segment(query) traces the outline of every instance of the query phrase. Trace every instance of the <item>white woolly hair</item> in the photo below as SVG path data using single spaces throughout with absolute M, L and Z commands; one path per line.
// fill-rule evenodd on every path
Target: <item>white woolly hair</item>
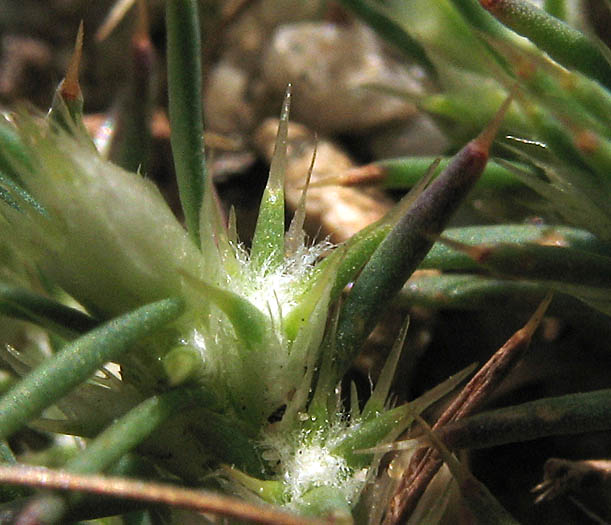
M 327 240 L 309 245 L 303 244 L 291 255 L 284 258 L 283 264 L 273 267 L 268 260 L 257 269 L 251 262 L 250 256 L 242 244 L 236 246 L 236 258 L 240 261 L 244 271 L 230 279 L 229 287 L 247 299 L 265 313 L 271 307 L 279 304 L 285 312 L 289 310 L 296 304 L 298 297 L 303 291 L 303 284 L 312 272 L 316 261 L 322 256 L 334 248 L 333 244 Z
M 323 487 L 334 488 L 344 495 L 346 501 L 350 506 L 355 502 L 367 479 L 367 469 L 353 471 L 344 458 L 331 452 L 335 446 L 350 430 L 350 425 L 338 418 L 337 422 L 326 428 L 316 431 L 301 431 L 295 434 L 277 433 L 268 433 L 261 442 L 262 447 L 266 449 L 263 454 L 264 458 L 277 465 L 278 476 L 285 486 L 288 508 L 297 508 L 305 494 L 314 488 Z

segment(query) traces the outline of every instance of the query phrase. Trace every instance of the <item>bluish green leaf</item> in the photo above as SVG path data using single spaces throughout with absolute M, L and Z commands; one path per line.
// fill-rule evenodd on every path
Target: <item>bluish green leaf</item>
M 79 384 L 87 379 L 106 362 L 116 359 L 123 353 L 129 350 L 137 341 L 159 329 L 182 314 L 184 305 L 181 299 L 165 299 L 145 306 L 106 323 L 67 345 L 32 371 L 0 399 L 0 439 L 7 438 Z

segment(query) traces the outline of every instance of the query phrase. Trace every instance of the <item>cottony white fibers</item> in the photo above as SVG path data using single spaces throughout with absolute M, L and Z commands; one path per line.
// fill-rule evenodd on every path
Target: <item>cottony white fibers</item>
M 267 448 L 263 456 L 272 463 L 277 462 L 280 470 L 279 477 L 284 483 L 289 507 L 298 507 L 301 499 L 310 490 L 321 487 L 328 487 L 333 488 L 341 492 L 348 503 L 354 502 L 363 485 L 366 478 L 365 473 L 359 470 L 355 471 L 348 466 L 344 458 L 331 452 L 336 444 L 350 431 L 350 427 L 342 423 L 337 423 L 317 431 L 302 431 L 297 434 L 289 435 L 268 434 L 263 441 L 263 446 Z
M 236 256 L 243 270 L 237 275 L 230 277 L 228 287 L 249 301 L 263 312 L 274 311 L 274 317 L 279 314 L 279 308 L 284 315 L 297 304 L 300 296 L 304 291 L 304 285 L 314 269 L 315 262 L 324 254 L 331 250 L 335 245 L 325 240 L 310 246 L 300 245 L 294 254 L 286 257 L 281 265 L 274 267 L 267 261 L 258 268 L 253 264 L 247 251 L 240 244 L 236 248 Z
M 310 489 L 319 486 L 340 486 L 348 477 L 350 472 L 343 458 L 330 454 L 327 448 L 318 442 L 303 444 L 295 451 L 293 456 L 288 463 L 283 477 L 293 498 L 298 498 Z

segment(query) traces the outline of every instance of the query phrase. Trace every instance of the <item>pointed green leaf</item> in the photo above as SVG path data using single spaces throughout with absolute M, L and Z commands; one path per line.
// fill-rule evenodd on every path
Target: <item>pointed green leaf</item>
M 350 502 L 347 501 L 345 492 L 340 487 L 326 486 L 323 485 L 312 489 L 301 496 L 296 504 L 300 514 L 313 517 L 326 516 L 333 516 L 333 522 L 339 525 L 349 525 L 353 523 Z
M 315 273 L 309 287 L 298 300 L 296 306 L 289 311 L 284 317 L 283 322 L 284 331 L 290 341 L 294 341 L 302 327 L 307 326 L 309 320 L 314 310 L 321 300 L 328 301 L 329 293 L 335 281 L 338 266 L 340 262 L 339 260 L 333 264 L 327 265 L 322 271 Z
M 260 268 L 267 264 L 272 268 L 281 264 L 284 259 L 285 213 L 284 182 L 287 160 L 287 147 L 288 123 L 291 95 L 291 87 L 289 84 L 285 94 L 268 181 L 263 194 L 259 210 L 259 214 L 252 243 L 251 258 L 255 267 Z
M 388 42 L 394 46 L 411 59 L 413 59 L 426 68 L 429 74 L 435 75 L 435 69 L 421 44 L 410 36 L 403 28 L 389 17 L 384 14 L 373 7 L 372 3 L 362 0 L 341 0 L 341 3 L 348 9 L 352 11 L 377 32 Z
M 342 455 L 352 465 L 367 465 L 372 458 L 366 454 L 356 454 L 355 451 L 374 447 L 383 442 L 384 438 L 392 432 L 396 434 L 406 429 L 412 422 L 414 417 L 420 414 L 429 406 L 450 392 L 468 376 L 474 370 L 475 364 L 454 375 L 416 399 L 406 404 L 384 412 L 368 421 L 364 421 L 353 430 L 332 450 L 333 454 Z
M 349 239 L 340 247 L 323 260 L 317 267 L 318 271 L 323 271 L 327 265 L 333 265 L 337 259 L 341 259 L 337 268 L 335 283 L 331 293 L 331 302 L 335 302 L 342 292 L 345 286 L 354 278 L 369 259 L 378 246 L 391 230 L 393 226 L 421 194 L 432 179 L 439 162 L 438 158 L 428 166 L 428 170 L 401 200 L 385 217 L 366 227 Z
M 47 212 L 39 202 L 27 191 L 15 181 L 19 179 L 19 177 L 8 177 L 0 171 L 0 198 L 8 205 L 12 208 L 19 211 L 26 211 L 30 207 L 38 213 L 44 216 L 47 216 Z
M 397 366 L 405 341 L 410 322 L 408 317 L 404 323 L 387 358 L 371 396 L 365 405 L 362 415 L 363 420 L 367 420 L 379 413 L 384 409 Z
M 283 503 L 284 489 L 283 482 L 276 480 L 262 480 L 249 475 L 231 466 L 223 466 L 222 471 L 232 480 L 238 483 L 250 491 L 259 498 L 269 503 L 278 505 Z
M 70 473 L 91 474 L 105 471 L 138 445 L 171 416 L 191 405 L 202 402 L 201 392 L 178 389 L 146 399 L 114 422 L 102 432 L 81 452 L 67 462 L 63 468 Z M 28 516 L 36 516 L 36 512 L 45 517 L 43 522 L 51 524 L 62 522 L 69 508 L 81 499 L 81 495 L 69 498 L 61 494 L 43 494 L 27 505 Z
M 195 244 L 199 247 L 199 221 L 204 191 L 204 183 L 206 176 L 203 135 L 203 118 L 201 80 L 202 76 L 200 33 L 197 0 L 166 0 L 167 51 L 169 113 L 171 128 L 171 144 L 181 203 L 188 231 Z
M 235 252 L 233 248 L 229 246 L 227 232 L 221 210 L 218 196 L 211 177 L 207 177 L 204 183 L 204 193 L 202 205 L 200 210 L 199 225 L 199 234 L 200 244 L 206 263 L 207 273 L 210 278 L 217 278 L 217 272 L 221 269 L 223 261 L 227 262 L 228 257 L 233 256 Z
M 602 241 L 588 231 L 574 228 L 559 226 L 543 226 L 523 224 L 506 224 L 490 226 L 474 226 L 448 229 L 444 233 L 444 237 L 463 243 L 472 244 L 488 244 L 505 243 L 520 244 L 527 243 L 548 244 L 592 252 L 600 255 L 611 254 L 611 243 Z M 421 264 L 421 268 L 435 268 L 443 270 L 473 270 L 477 268 L 475 261 L 465 253 L 454 249 L 441 242 L 436 242 Z
M 484 11 L 477 0 L 450 0 L 454 6 L 473 27 L 480 31 L 490 35 L 498 39 L 507 38 L 508 30 L 493 17 Z
M 57 88 L 47 117 L 51 123 L 61 127 L 70 134 L 81 139 L 89 146 L 93 147 L 93 143 L 90 138 L 83 121 L 83 98 L 78 79 L 80 65 L 82 53 L 83 39 L 83 22 L 81 21 L 78 30 L 73 53 L 67 69 L 66 75 Z
M 611 257 L 604 256 L 576 249 L 557 246 L 547 246 L 529 243 L 519 244 L 500 243 L 494 245 L 470 247 L 471 256 L 481 265 L 500 275 L 552 283 L 556 283 L 561 289 L 563 285 L 573 285 L 611 290 Z
M 381 306 L 390 302 L 422 260 L 433 244 L 432 236 L 440 234 L 462 201 L 478 179 L 486 165 L 491 138 L 498 126 L 503 111 L 498 114 L 494 124 L 460 151 L 442 173 L 420 195 L 377 248 L 365 266 L 343 305 L 339 321 L 337 337 L 337 356 L 338 378 L 342 375 L 383 313 Z
M 435 159 L 431 157 L 400 157 L 379 161 L 361 168 L 363 182 L 367 182 L 370 176 L 373 182 L 379 182 L 384 188 L 393 189 L 400 189 L 411 188 L 422 176 Z M 522 183 L 511 171 L 494 161 L 489 161 L 476 187 L 500 190 L 519 187 Z M 445 168 L 451 159 L 446 157 L 442 159 L 438 169 L 436 175 Z M 355 170 L 353 177 L 355 182 L 347 181 L 353 184 L 358 182 L 359 172 Z M 519 165 L 518 168 L 527 169 L 526 165 Z
M 459 273 L 423 275 L 408 281 L 397 297 L 396 306 L 400 308 L 410 308 L 416 306 L 435 309 L 477 310 L 481 311 L 494 310 L 511 310 L 518 311 L 536 307 L 550 289 L 549 284 L 511 279 L 498 279 L 479 275 Z M 555 299 L 550 308 L 550 314 L 566 319 L 572 319 L 588 317 L 592 318 L 593 310 L 579 300 L 566 294 L 569 290 L 564 290 L 555 294 Z
M 285 236 L 285 255 L 290 256 L 294 255 L 300 247 L 304 245 L 305 237 L 304 225 L 306 216 L 306 209 L 307 195 L 315 163 L 317 152 L 317 143 L 315 143 L 311 161 L 307 174 L 305 184 L 293 217 L 290 223 L 289 228 Z
M 28 155 L 27 150 L 17 131 L 6 115 L 0 115 L 0 172 L 4 174 L 21 187 L 23 183 L 19 175 L 19 167 L 32 168 L 31 162 Z
M 251 349 L 263 343 L 268 325 L 268 319 L 259 309 L 247 300 L 235 293 L 206 283 L 187 274 L 183 273 L 188 282 L 198 289 L 208 298 L 222 310 L 232 324 L 237 337 L 245 344 L 247 348 Z
M 116 117 L 113 128 L 110 159 L 127 170 L 133 172 L 142 171 L 146 172 L 148 167 L 152 141 L 151 130 L 151 122 L 156 103 L 157 79 L 156 73 L 157 63 L 155 50 L 151 41 L 145 2 L 139 0 L 135 27 L 128 50 L 128 66 L 130 70 L 127 88 L 123 96 L 119 98 L 117 107 L 114 112 Z

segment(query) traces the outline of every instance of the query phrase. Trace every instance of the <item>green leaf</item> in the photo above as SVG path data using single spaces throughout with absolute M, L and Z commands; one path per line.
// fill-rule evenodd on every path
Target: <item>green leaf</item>
M 82 334 L 96 327 L 99 323 L 95 319 L 80 311 L 25 289 L 0 282 L 0 312 L 6 315 L 38 324 L 55 332 L 62 337 L 72 338 L 77 334 Z
M 408 58 L 413 59 L 426 68 L 429 74 L 435 75 L 435 69 L 432 63 L 428 57 L 425 50 L 419 42 L 411 37 L 403 28 L 389 17 L 372 7 L 371 3 L 363 0 L 341 0 L 341 2 L 347 9 L 352 11 L 377 32 L 380 36 L 407 56 Z
M 363 421 L 374 417 L 384 409 L 397 366 L 405 341 L 409 324 L 409 317 L 405 322 L 395 342 L 380 374 L 375 387 L 371 395 L 363 409 L 362 415 Z
M 366 182 L 366 173 L 371 173 L 374 182 L 380 181 L 384 188 L 393 189 L 403 189 L 412 187 L 421 177 L 423 172 L 428 168 L 435 159 L 431 157 L 402 157 L 383 160 L 362 168 L 364 182 Z M 489 161 L 481 177 L 476 186 L 480 188 L 487 188 L 499 190 L 519 187 L 522 183 L 512 172 L 503 166 L 493 161 Z M 436 175 L 447 166 L 451 159 L 443 158 L 439 166 Z M 356 178 L 359 172 L 353 172 Z M 520 168 L 527 169 L 523 164 Z
M 443 233 L 445 238 L 468 244 L 485 244 L 508 243 L 519 245 L 526 243 L 547 244 L 581 250 L 600 255 L 611 254 L 611 243 L 602 241 L 592 234 L 585 230 L 561 226 L 544 226 L 521 224 L 505 224 L 490 226 L 474 226 L 448 229 Z M 421 264 L 421 268 L 434 268 L 442 270 L 475 270 L 478 266 L 474 260 L 467 254 L 459 250 L 453 249 L 442 242 L 436 242 Z
M 519 244 L 499 243 L 494 245 L 470 247 L 471 253 L 475 261 L 499 275 L 515 277 L 557 284 L 560 289 L 565 285 L 573 285 L 611 290 L 611 257 L 604 256 L 575 249 L 556 246 L 546 246 L 529 243 Z
M 420 275 L 408 281 L 397 297 L 396 306 L 403 308 L 418 306 L 435 309 L 477 310 L 482 311 L 492 310 L 517 311 L 536 307 L 541 301 L 549 290 L 549 284 L 511 279 L 498 279 L 479 275 L 458 273 L 434 275 Z M 563 293 L 556 293 L 555 299 L 550 307 L 550 314 L 566 319 L 592 318 L 593 310 L 581 301 Z
M 0 143 L 3 147 L 0 147 L 0 172 L 8 176 L 17 185 L 22 186 L 23 182 L 19 175 L 19 166 L 30 170 L 32 167 L 27 150 L 17 131 L 13 125 L 5 115 L 0 115 Z
M 236 335 L 247 348 L 251 349 L 263 343 L 268 325 L 268 319 L 259 309 L 247 300 L 235 293 L 209 284 L 201 280 L 195 278 L 186 273 L 181 274 L 196 288 L 200 290 L 204 295 L 218 306 L 228 318 L 234 328 Z
M 336 278 L 338 265 L 341 261 L 336 261 L 335 264 L 327 265 L 322 271 L 315 273 L 307 289 L 299 298 L 296 305 L 284 316 L 283 325 L 284 331 L 289 341 L 294 341 L 302 327 L 306 329 L 317 305 L 322 301 L 328 302 L 329 294 Z
M 176 413 L 193 404 L 202 402 L 201 393 L 197 395 L 192 391 L 181 389 L 177 389 L 146 399 L 114 422 L 92 441 L 84 450 L 65 465 L 66 470 L 77 473 L 95 473 L 104 471 L 145 439 L 159 426 L 170 417 Z
M 569 69 L 575 69 L 599 81 L 607 88 L 611 88 L 611 66 L 604 56 L 599 47 L 582 33 L 537 7 L 527 0 L 480 0 L 481 5 L 490 12 L 505 25 L 517 33 L 529 39 L 538 47 L 563 66 Z
M 280 265 L 284 261 L 285 215 L 284 183 L 287 161 L 287 146 L 288 124 L 291 96 L 291 87 L 290 84 L 287 88 L 282 108 L 274 152 L 272 159 L 268 181 L 262 197 L 255 231 L 252 242 L 251 259 L 256 268 L 261 268 L 267 264 L 272 269 Z
M 521 404 L 483 412 L 449 424 L 436 431 L 441 440 L 452 448 L 460 448 L 479 449 L 532 440 L 555 435 L 568 435 L 592 432 L 607 431 L 611 429 L 611 388 L 583 393 L 576 393 L 555 397 L 545 398 Z
M 388 234 L 399 219 L 405 213 L 421 194 L 432 179 L 438 164 L 438 158 L 428 166 L 428 171 L 422 170 L 420 179 L 392 210 L 379 220 L 364 228 L 349 239 L 340 247 L 323 260 L 317 267 L 317 271 L 324 271 L 327 266 L 336 264 L 339 259 L 337 269 L 335 283 L 331 292 L 331 303 L 338 299 L 344 288 L 358 273 L 366 263 L 379 245 Z
M 87 379 L 106 362 L 116 359 L 140 339 L 152 333 L 180 316 L 184 307 L 183 301 L 179 299 L 166 299 L 142 307 L 106 323 L 67 345 L 32 371 L 0 399 L 0 440 L 10 436 L 79 384 Z
M 60 83 L 56 90 L 47 118 L 53 124 L 62 128 L 71 135 L 80 139 L 89 146 L 93 148 L 93 143 L 90 138 L 83 121 L 83 106 L 84 102 L 78 79 L 79 69 L 81 60 L 83 43 L 83 22 L 81 21 L 78 30 L 73 53 L 65 77 Z
M 420 263 L 433 244 L 433 237 L 442 231 L 464 198 L 479 178 L 488 160 L 488 150 L 504 114 L 511 102 L 507 99 L 493 122 L 476 138 L 455 155 L 444 171 L 418 197 L 377 248 L 361 272 L 343 306 L 339 318 L 337 336 L 337 359 L 338 379 L 342 375 L 358 352 L 362 344 L 385 311 L 381 306 L 389 303 L 399 291 L 405 282 Z
M 363 466 L 369 463 L 371 458 L 369 451 L 363 453 L 362 449 L 368 449 L 380 445 L 391 432 L 396 436 L 405 429 L 413 422 L 413 418 L 421 413 L 428 407 L 449 393 L 469 375 L 474 371 L 476 365 L 471 365 L 446 380 L 416 399 L 406 404 L 384 412 L 368 421 L 364 421 L 354 429 L 332 450 L 333 454 L 344 456 L 352 466 Z M 356 453 L 359 449 L 361 453 Z
M 203 198 L 206 173 L 203 136 L 203 116 L 201 88 L 201 47 L 197 0 L 166 0 L 167 51 L 169 114 L 171 125 L 171 144 L 181 203 L 190 237 L 199 247 L 199 213 Z
M 149 35 L 148 18 L 146 2 L 136 2 L 138 10 L 134 33 L 127 51 L 129 61 L 126 66 L 130 68 L 127 88 L 123 95 L 119 97 L 117 106 L 113 112 L 114 119 L 112 133 L 109 156 L 112 161 L 129 171 L 147 171 L 152 144 L 151 125 L 154 110 L 157 102 L 157 84 L 158 86 L 156 53 Z
M 567 4 L 566 0 L 544 0 L 544 7 L 545 11 L 556 18 L 562 20 L 566 20 L 567 10 Z

